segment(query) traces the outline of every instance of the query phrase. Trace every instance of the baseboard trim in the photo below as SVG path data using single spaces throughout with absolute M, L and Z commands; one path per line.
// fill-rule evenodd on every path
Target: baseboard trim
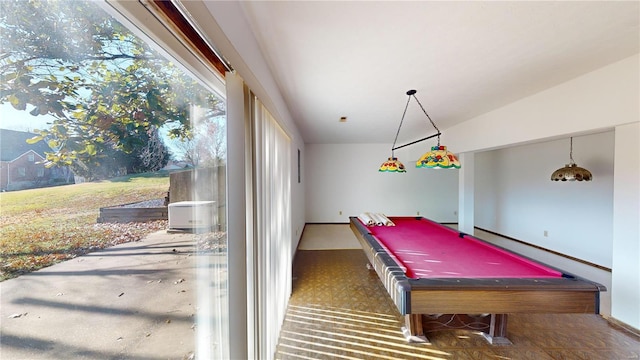
M 612 269 L 578 258 L 549 249 L 517 239 L 507 236 L 501 234 L 493 231 L 481 228 L 477 226 L 473 228 L 498 236 L 499 236 L 508 240 L 512 241 L 540 250 L 553 254 L 557 256 L 563 257 L 576 262 L 608 272 L 612 272 Z
M 603 316 L 603 318 L 609 322 L 612 326 L 620 329 L 639 339 L 640 339 L 640 329 L 638 329 L 626 323 L 609 316 Z

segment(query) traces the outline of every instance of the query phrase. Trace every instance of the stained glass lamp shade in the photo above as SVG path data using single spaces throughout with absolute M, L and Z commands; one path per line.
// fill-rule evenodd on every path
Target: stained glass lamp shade
M 379 171 L 380 172 L 393 172 L 402 173 L 406 172 L 406 169 L 404 165 L 395 157 L 389 157 L 387 161 L 386 161 L 380 166 Z
M 462 167 L 456 155 L 452 153 L 447 150 L 446 146 L 440 145 L 432 146 L 431 150 L 424 154 L 416 163 L 416 168 L 438 168 L 449 169 L 453 168 L 458 169 Z

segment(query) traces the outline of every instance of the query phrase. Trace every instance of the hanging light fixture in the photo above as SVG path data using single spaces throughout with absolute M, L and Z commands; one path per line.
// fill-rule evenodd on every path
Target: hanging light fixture
M 406 172 L 406 168 L 394 155 L 394 151 L 401 148 L 421 142 L 434 137 L 438 138 L 437 146 L 433 146 L 430 151 L 424 154 L 416 163 L 416 168 L 460 168 L 461 166 L 459 161 L 455 155 L 447 150 L 445 146 L 440 145 L 440 137 L 441 133 L 424 108 L 415 95 L 417 90 L 410 90 L 406 92 L 408 98 L 394 141 L 392 147 L 392 152 L 391 157 L 380 166 L 379 172 L 393 172 L 402 173 Z M 429 121 L 436 131 L 436 134 L 431 135 L 421 139 L 396 147 L 397 139 L 404 120 L 409 103 L 412 97 L 414 98 Z
M 452 168 L 459 169 L 461 165 L 455 154 L 454 154 L 447 150 L 446 146 L 440 144 L 438 136 L 438 145 L 432 147 L 431 150 L 424 154 L 422 156 L 416 163 L 416 168 Z
M 574 161 L 572 155 L 572 136 L 570 139 L 570 163 L 559 169 L 553 172 L 551 176 L 551 181 L 592 181 L 592 175 L 590 171 L 581 167 L 577 166 Z
M 397 158 L 392 156 L 380 166 L 379 171 L 382 172 L 393 172 L 402 173 L 406 172 L 406 168 L 404 166 Z

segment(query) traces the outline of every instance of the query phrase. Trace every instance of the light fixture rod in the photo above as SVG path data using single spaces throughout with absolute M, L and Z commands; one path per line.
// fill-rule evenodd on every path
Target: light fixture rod
M 412 89 L 407 91 L 406 94 L 408 97 L 402 117 L 392 146 L 392 158 L 394 155 L 394 151 L 398 149 L 418 143 L 434 137 L 438 137 L 438 147 L 440 144 L 440 137 L 441 133 L 420 102 L 415 95 L 417 91 Z M 411 97 L 415 99 L 421 109 L 437 132 L 436 134 L 417 140 L 407 144 L 396 147 L 397 139 L 402 126 Z
M 422 110 L 427 117 L 430 122 L 434 128 L 435 128 L 439 135 L 440 134 L 440 130 L 437 127 L 424 108 L 420 102 L 415 95 L 416 91 L 414 90 L 409 90 L 411 91 L 407 92 L 408 95 L 413 97 L 419 105 Z
M 432 138 L 437 136 L 438 137 L 442 134 L 439 132 L 435 134 L 434 134 L 418 140 L 402 145 L 395 147 L 392 148 L 392 151 L 394 151 L 401 148 L 415 144 Z

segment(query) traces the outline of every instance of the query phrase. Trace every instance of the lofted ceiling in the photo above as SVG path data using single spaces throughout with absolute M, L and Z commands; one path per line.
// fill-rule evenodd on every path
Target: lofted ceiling
M 406 90 L 412 90 L 443 133 L 451 126 L 635 54 L 639 52 L 639 26 L 640 10 L 638 1 L 554 1 L 472 2 L 412 1 L 257 1 L 243 3 L 244 12 L 292 115 L 306 143 L 392 143 L 407 100 Z M 412 140 L 434 132 L 416 103 L 411 101 L 398 141 Z M 342 115 L 347 117 L 346 124 L 339 121 Z

